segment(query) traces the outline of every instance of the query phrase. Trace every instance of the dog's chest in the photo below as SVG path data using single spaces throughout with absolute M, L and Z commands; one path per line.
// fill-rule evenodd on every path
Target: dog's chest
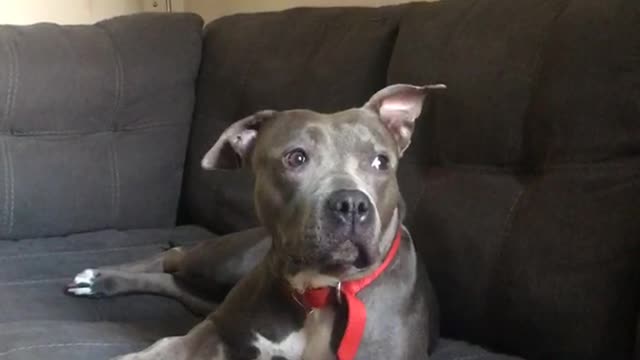
M 332 308 L 326 308 L 313 311 L 306 318 L 304 330 L 306 334 L 307 341 L 302 358 L 304 360 L 322 360 L 333 359 L 336 357 L 332 352 L 330 344 L 332 331 L 334 326 L 335 312 Z
M 313 310 L 306 318 L 303 328 L 298 331 L 292 333 L 279 342 L 274 342 L 267 339 L 257 333 L 257 340 L 253 343 L 259 350 L 260 354 L 257 360 L 287 359 L 288 360 L 329 360 L 335 358 L 330 346 L 331 336 L 333 329 L 335 314 L 334 310 L 330 308 Z

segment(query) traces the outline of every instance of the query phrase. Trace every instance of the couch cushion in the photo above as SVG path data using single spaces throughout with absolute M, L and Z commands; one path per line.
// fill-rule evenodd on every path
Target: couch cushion
M 35 360 L 45 358 L 49 360 L 106 360 L 118 355 L 141 350 L 164 335 L 160 328 L 148 329 L 142 329 L 132 324 L 123 324 L 104 322 L 97 323 L 49 321 L 31 321 L 27 322 L 0 324 L 0 357 L 4 360 Z M 458 341 L 441 340 L 435 352 L 429 359 L 434 360 L 519 360 L 514 357 L 490 353 L 482 348 Z
M 141 14 L 116 18 L 88 26 L 62 26 L 51 24 L 38 24 L 30 26 L 0 26 L 0 238 L 18 238 L 59 235 L 108 228 L 124 229 L 174 226 L 188 132 L 193 109 L 195 81 L 200 60 L 202 19 L 194 15 Z
M 212 234 L 199 227 L 185 226 L 172 229 L 135 230 L 122 232 L 116 231 L 105 231 L 74 235 L 62 238 L 34 239 L 15 241 L 0 240 L 0 309 L 0 360 L 32 360 L 45 358 L 51 360 L 106 360 L 116 355 L 140 350 L 162 337 L 183 335 L 200 320 L 187 311 L 174 300 L 148 295 L 128 296 L 95 300 L 75 298 L 63 295 L 63 289 L 76 273 L 85 268 L 133 261 L 156 254 L 171 242 L 182 246 L 213 238 Z M 510 360 L 515 358 L 491 354 L 478 347 L 457 341 L 441 340 L 432 360 L 480 359 L 485 360 Z
M 401 165 L 401 186 L 410 208 L 408 224 L 425 258 L 441 304 L 443 335 L 461 338 L 534 360 L 630 359 L 633 353 L 636 316 L 640 302 L 640 196 L 640 105 L 639 98 L 640 64 L 637 50 L 640 43 L 640 3 L 621 0 L 542 1 L 451 0 L 415 5 L 402 21 L 389 72 L 389 82 L 445 82 L 450 89 L 432 98 L 417 126 L 415 142 Z
M 471 344 L 461 341 L 446 339 L 440 339 L 436 348 L 432 355 L 429 358 L 429 360 L 522 360 L 522 359 L 512 356 L 501 354 L 493 353 L 476 345 Z
M 106 322 L 96 322 L 92 323 L 68 321 L 26 321 L 11 323 L 0 323 L 0 359 L 7 360 L 36 360 L 40 359 L 57 360 L 106 360 L 118 355 L 140 350 L 159 338 L 168 334 L 162 327 L 150 328 L 142 328 L 133 324 Z
M 198 227 L 185 226 L 172 229 L 160 229 L 121 231 L 105 231 L 81 234 L 58 238 L 28 239 L 17 241 L 0 240 L 0 323 L 44 320 L 67 321 L 109 321 L 133 323 L 149 327 L 160 326 L 168 332 L 183 331 L 192 324 L 195 318 L 173 300 L 152 296 L 133 296 L 94 300 L 66 296 L 63 290 L 75 274 L 87 268 L 135 261 L 158 253 L 171 242 L 178 244 L 192 243 L 212 238 L 212 234 Z
M 184 207 L 188 221 L 209 225 L 216 233 L 225 233 L 254 226 L 256 222 L 252 202 L 252 181 L 246 171 L 232 172 L 218 171 L 204 172 L 200 167 L 201 158 L 225 128 L 231 123 L 258 110 L 273 109 L 307 108 L 323 112 L 331 112 L 362 105 L 374 92 L 384 87 L 388 62 L 397 30 L 397 18 L 402 7 L 376 9 L 358 8 L 295 9 L 276 13 L 237 15 L 223 18 L 210 23 L 205 29 L 202 67 L 198 83 L 198 97 L 186 169 Z

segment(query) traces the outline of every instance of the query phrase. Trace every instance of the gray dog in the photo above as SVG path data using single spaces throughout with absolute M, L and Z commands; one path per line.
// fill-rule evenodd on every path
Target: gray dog
M 133 293 L 150 293 L 173 297 L 207 318 L 184 336 L 161 339 L 144 351 L 123 356 L 118 359 L 225 360 L 425 359 L 437 338 L 437 310 L 434 295 L 409 233 L 402 225 L 404 208 L 396 177 L 399 159 L 407 148 L 427 91 L 445 88 L 441 85 L 416 86 L 400 84 L 381 89 L 364 106 L 330 114 L 322 114 L 307 110 L 262 111 L 232 124 L 202 159 L 204 169 L 228 169 L 251 165 L 255 175 L 255 208 L 263 227 L 233 234 L 189 248 L 173 248 L 153 258 L 126 265 L 86 270 L 77 275 L 67 290 L 72 295 L 94 297 Z M 225 295 L 224 301 L 217 307 L 215 302 Z

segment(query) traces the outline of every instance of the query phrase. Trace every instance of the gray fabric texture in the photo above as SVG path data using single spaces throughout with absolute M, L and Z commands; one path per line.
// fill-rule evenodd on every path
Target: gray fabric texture
M 200 227 L 185 226 L 176 228 L 122 231 L 111 230 L 53 238 L 26 239 L 18 241 L 0 240 L 0 349 L 0 359 L 84 359 L 106 359 L 116 354 L 141 349 L 160 337 L 184 334 L 200 320 L 174 300 L 148 295 L 128 296 L 97 300 L 70 297 L 64 294 L 63 289 L 76 273 L 86 268 L 128 262 L 157 254 L 171 242 L 177 245 L 193 243 L 215 238 L 212 234 Z
M 640 182 L 640 58 L 637 51 L 640 40 L 640 2 L 623 0 L 591 0 L 569 1 L 447 0 L 414 4 L 401 23 L 388 74 L 389 83 L 444 82 L 450 88 L 427 101 L 423 115 L 418 119 L 413 143 L 400 166 L 400 184 L 410 209 L 406 223 L 423 255 L 441 305 L 442 334 L 534 360 L 629 360 L 634 354 L 637 315 L 640 302 Z
M 439 342 L 437 347 L 432 355 L 429 359 L 432 360 L 522 360 L 522 358 L 494 353 L 486 350 L 476 345 L 474 345 L 461 341 L 446 339 L 441 339 Z
M 69 321 L 65 322 L 55 321 L 31 321 L 14 324 L 0 324 L 0 359 L 5 360 L 107 360 L 114 356 L 143 349 L 164 335 L 162 328 L 142 328 L 133 324 L 118 324 L 106 322 L 85 323 Z M 477 346 L 470 345 L 464 342 L 448 340 L 441 340 L 436 350 L 429 359 L 434 360 L 518 360 L 519 358 L 491 353 Z
M 126 229 L 174 226 L 188 134 L 195 97 L 195 82 L 200 60 L 202 19 L 195 15 L 141 14 L 110 19 L 93 25 L 67 26 L 40 24 L 29 26 L 0 26 L 0 239 L 52 236 L 110 228 Z
M 25 239 L 18 241 L 0 240 L 0 319 L 0 323 L 27 321 L 52 320 L 61 321 L 115 321 L 163 324 L 168 329 L 182 322 L 186 313 L 181 307 L 166 299 L 151 296 L 119 297 L 97 301 L 70 297 L 64 294 L 63 289 L 77 273 L 87 268 L 116 264 L 138 260 L 159 253 L 172 242 L 178 244 L 191 243 L 215 237 L 203 228 L 188 226 L 170 229 L 160 229 L 117 231 L 112 230 L 80 234 L 56 238 Z

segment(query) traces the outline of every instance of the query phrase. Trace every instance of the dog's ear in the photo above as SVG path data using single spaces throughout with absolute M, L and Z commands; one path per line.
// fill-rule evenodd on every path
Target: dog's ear
M 229 126 L 221 135 L 214 145 L 204 156 L 201 162 L 201 166 L 206 170 L 219 169 L 235 169 L 240 168 L 248 162 L 256 141 L 259 129 L 264 122 L 274 116 L 275 111 L 265 110 L 254 114 L 238 121 Z
M 373 95 L 364 107 L 377 113 L 380 119 L 395 139 L 398 145 L 400 156 L 407 149 L 411 141 L 411 136 L 413 132 L 416 118 L 420 115 L 424 99 L 429 91 L 443 89 L 447 87 L 443 84 L 438 84 L 421 86 L 417 86 L 405 84 L 396 84 L 384 88 Z

